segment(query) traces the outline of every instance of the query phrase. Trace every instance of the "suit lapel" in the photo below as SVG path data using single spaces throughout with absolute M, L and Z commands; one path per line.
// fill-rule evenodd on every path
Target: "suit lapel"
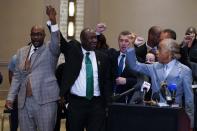
M 98 78 L 100 78 L 101 70 L 101 58 L 98 52 L 96 50 L 95 52 L 96 58 L 98 71 Z
M 120 51 L 117 51 L 115 58 L 117 66 L 117 68 L 119 63 L 118 62 L 118 58 L 120 54 Z
M 153 67 L 153 69 L 156 73 L 157 76 L 156 76 L 159 80 L 160 82 L 165 81 L 164 74 L 163 65 L 159 63 L 157 64 Z
M 79 56 L 79 61 L 76 61 L 76 63 L 78 66 L 78 72 L 79 70 L 79 73 L 81 68 L 84 55 L 82 49 L 82 47 L 80 47 L 79 50 L 79 54 L 78 58 Z
M 178 62 L 177 60 L 174 66 L 168 75 L 166 79 L 167 79 L 168 83 L 178 83 L 179 82 L 179 78 L 181 74 L 181 67 L 179 63 Z
M 29 54 L 30 50 L 30 47 L 32 46 L 27 46 L 22 52 L 22 59 L 21 68 L 24 69 L 25 69 L 26 63 L 26 62 L 28 59 Z
M 114 55 L 113 58 L 113 62 L 115 65 L 114 64 L 115 77 L 119 76 L 118 75 L 118 58 L 120 54 L 120 51 L 115 51 L 113 55 Z

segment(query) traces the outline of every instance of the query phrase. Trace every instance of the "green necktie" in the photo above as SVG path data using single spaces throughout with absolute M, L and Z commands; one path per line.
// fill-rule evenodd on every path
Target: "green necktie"
M 87 52 L 86 53 L 85 59 L 86 69 L 86 98 L 90 100 L 91 100 L 91 99 L 93 96 L 94 85 L 93 74 L 93 70 L 92 63 L 89 57 L 89 54 L 91 53 Z

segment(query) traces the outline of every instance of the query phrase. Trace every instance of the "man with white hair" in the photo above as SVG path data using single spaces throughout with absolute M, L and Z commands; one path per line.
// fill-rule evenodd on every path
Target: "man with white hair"
M 192 83 L 192 71 L 186 66 L 180 63 L 177 59 L 179 59 L 181 56 L 179 52 L 180 52 L 180 48 L 178 44 L 175 40 L 171 39 L 164 39 L 159 43 L 158 50 L 156 54 L 158 60 L 159 61 L 153 64 L 148 64 L 140 63 L 136 60 L 136 56 L 134 46 L 132 45 L 130 46 L 132 47 L 127 50 L 127 58 L 129 67 L 134 70 L 138 71 L 147 75 L 151 78 L 152 84 L 151 89 L 152 87 L 152 92 L 153 94 L 159 92 L 160 102 L 166 102 L 166 98 L 162 96 L 161 87 L 162 83 L 166 82 L 167 86 L 173 85 L 176 85 L 177 89 L 176 88 L 175 103 L 182 107 L 182 99 L 183 95 L 185 98 L 185 102 L 184 100 L 185 106 L 185 110 L 189 117 L 191 121 L 191 128 L 193 128 L 194 116 L 194 104 L 193 100 Z

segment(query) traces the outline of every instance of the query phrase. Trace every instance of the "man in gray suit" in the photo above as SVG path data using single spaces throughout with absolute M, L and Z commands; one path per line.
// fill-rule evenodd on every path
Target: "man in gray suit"
M 136 59 L 136 55 L 133 46 L 127 50 L 127 58 L 129 65 L 130 68 L 134 70 L 138 71 L 147 75 L 150 76 L 152 84 L 151 89 L 152 87 L 152 92 L 153 94 L 157 92 L 159 93 L 160 98 L 160 102 L 165 102 L 165 98 L 162 95 L 160 91 L 161 85 L 164 81 L 167 85 L 176 84 L 177 88 L 176 90 L 175 103 L 179 105 L 180 106 L 182 106 L 182 98 L 184 95 L 185 99 L 185 108 L 186 112 L 190 118 L 191 122 L 191 127 L 193 127 L 194 117 L 194 104 L 193 100 L 192 83 L 192 71 L 186 66 L 182 64 L 178 61 L 176 60 L 181 57 L 180 56 L 179 51 L 180 53 L 180 48 L 176 41 L 172 39 L 164 39 L 159 43 L 157 55 L 158 62 L 157 62 L 153 64 L 147 64 L 139 63 Z M 163 68 L 167 66 L 167 69 Z
M 60 53 L 59 44 L 59 32 L 55 21 L 51 27 L 52 31 L 51 36 L 51 42 L 47 43 L 44 43 L 45 33 L 44 28 L 36 25 L 32 27 L 30 37 L 31 35 L 31 44 L 22 48 L 17 52 L 16 69 L 12 81 L 10 90 L 8 94 L 7 100 L 5 105 L 8 109 L 12 109 L 13 103 L 15 99 L 16 95 L 18 95 L 18 105 L 19 119 L 20 131 L 37 131 L 35 130 L 43 131 L 53 131 L 54 126 L 55 124 L 57 108 L 57 104 L 56 102 L 59 98 L 59 90 L 56 79 L 55 75 L 55 71 L 57 63 L 58 58 Z

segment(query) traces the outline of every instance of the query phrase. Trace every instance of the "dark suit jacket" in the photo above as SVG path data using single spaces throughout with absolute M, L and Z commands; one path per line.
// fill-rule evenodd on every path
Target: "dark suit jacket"
M 191 66 L 188 53 L 188 48 L 186 45 L 185 47 L 181 47 L 180 50 L 181 58 L 179 60 L 181 63 L 189 67 L 190 69 L 191 67 Z
M 197 63 L 197 40 L 195 40 L 192 45 L 192 46 L 188 51 L 190 61 L 193 62 Z
M 127 62 L 125 63 L 125 67 L 123 71 L 120 76 L 121 77 L 127 78 L 126 79 L 126 83 L 127 84 L 123 85 L 116 86 L 116 82 L 115 81 L 118 76 L 117 77 L 118 71 L 118 58 L 120 54 L 120 51 L 116 51 L 115 49 L 109 49 L 109 54 L 112 65 L 112 71 L 111 75 L 112 73 L 113 84 L 113 88 L 116 88 L 116 93 L 119 93 L 120 94 L 134 87 L 135 86 L 136 88 L 140 88 L 141 85 L 143 80 L 139 81 L 141 82 L 139 83 L 136 82 L 139 82 L 138 78 L 142 79 L 142 77 L 140 77 L 141 74 L 132 70 L 129 69 Z M 118 102 L 125 102 L 125 96 L 121 98 L 119 98 L 121 99 L 116 101 Z M 129 101 L 133 93 L 132 91 L 128 96 L 128 99 Z M 137 84 L 139 85 L 137 87 L 136 83 Z
M 136 55 L 138 61 L 142 63 L 145 63 L 147 51 L 147 47 L 145 42 L 144 44 L 138 47 L 135 47 Z
M 72 40 L 69 42 L 67 42 L 62 36 L 61 38 L 61 51 L 64 55 L 65 59 L 65 63 L 63 72 L 62 83 L 64 83 L 65 84 L 61 84 L 60 92 L 60 96 L 64 96 L 69 94 L 70 92 L 70 90 L 75 81 L 78 77 L 82 65 L 83 55 L 81 47 L 81 44 L 77 41 L 76 40 Z M 110 101 L 110 97 L 112 94 L 112 87 L 110 75 L 110 68 L 111 68 L 109 60 L 107 56 L 103 53 L 99 51 L 95 51 L 98 69 L 98 79 L 101 96 L 103 99 L 105 103 Z

